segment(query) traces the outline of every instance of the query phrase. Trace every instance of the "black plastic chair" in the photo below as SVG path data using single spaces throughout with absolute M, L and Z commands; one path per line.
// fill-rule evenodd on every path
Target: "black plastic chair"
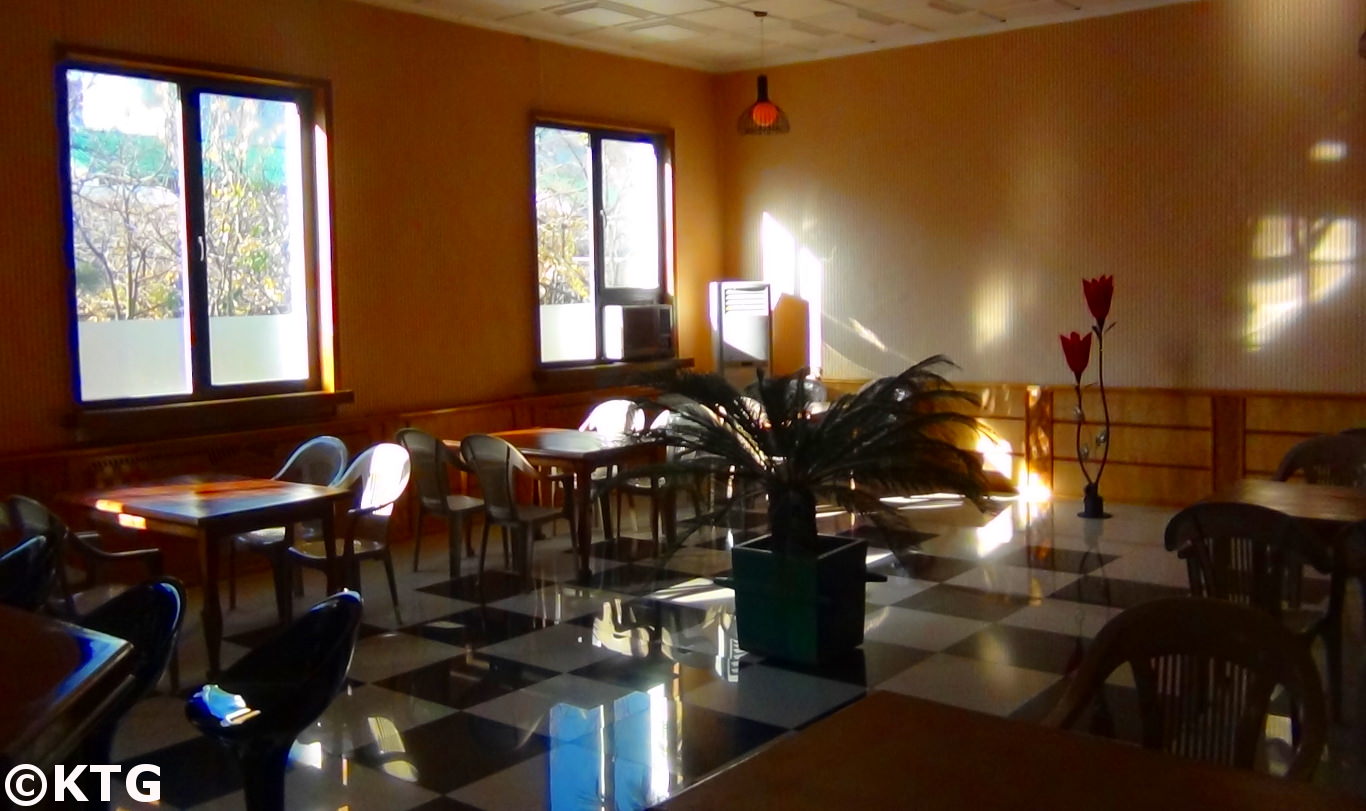
M 452 579 L 459 577 L 460 547 L 462 536 L 466 553 L 472 553 L 469 520 L 470 516 L 484 510 L 484 501 L 469 495 L 452 493 L 448 471 L 453 468 L 463 473 L 468 472 L 460 461 L 436 436 L 416 428 L 403 428 L 396 433 L 394 441 L 408 450 L 412 466 L 410 480 L 415 492 L 410 505 L 413 515 L 413 533 L 414 539 L 413 570 L 417 572 L 419 565 L 423 518 L 428 514 L 439 516 L 447 522 L 449 539 L 449 573 Z
M 354 650 L 362 613 L 362 599 L 353 591 L 342 591 L 318 604 L 270 640 L 258 646 L 222 673 L 217 683 L 206 684 L 187 701 L 186 716 L 205 735 L 227 746 L 237 757 L 242 774 L 248 811 L 282 811 L 285 807 L 285 774 L 291 743 L 324 712 L 344 684 Z
M 78 623 L 89 629 L 124 639 L 132 644 L 133 668 L 130 682 L 114 701 L 104 709 L 94 729 L 85 739 L 74 762 L 87 763 L 109 763 L 112 743 L 119 722 L 132 707 L 155 688 L 172 659 L 179 630 L 185 614 L 186 603 L 183 587 L 176 579 L 165 577 L 131 587 L 80 619 Z
M 56 578 L 56 563 L 60 546 L 48 535 L 35 535 L 0 554 L 0 604 L 26 611 L 35 611 L 46 604 Z
M 327 486 L 334 483 L 346 470 L 349 452 L 344 442 L 337 437 L 324 435 L 307 440 L 296 448 L 273 478 L 280 481 Z M 320 529 L 312 523 L 289 528 L 280 527 L 262 529 L 235 536 L 229 545 L 229 607 L 236 609 L 236 553 L 238 549 L 265 554 L 270 560 L 277 579 L 287 573 L 288 566 L 281 565 L 281 559 L 291 543 L 320 534 Z M 289 604 L 276 602 L 281 624 L 289 620 Z M 284 583 L 283 591 L 288 594 L 288 584 Z M 282 590 L 277 581 L 277 594 Z

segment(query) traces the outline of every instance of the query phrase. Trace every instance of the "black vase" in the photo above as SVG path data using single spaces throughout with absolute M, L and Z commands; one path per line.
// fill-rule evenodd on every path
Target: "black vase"
M 1112 515 L 1104 511 L 1104 499 L 1099 493 L 1097 484 L 1093 482 L 1087 484 L 1084 489 L 1083 500 L 1083 510 L 1077 514 L 1080 518 L 1105 519 Z

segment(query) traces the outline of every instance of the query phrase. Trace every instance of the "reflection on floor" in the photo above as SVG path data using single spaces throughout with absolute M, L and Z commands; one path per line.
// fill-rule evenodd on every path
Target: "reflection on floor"
M 868 534 L 870 568 L 888 577 L 867 587 L 866 642 L 856 656 L 817 669 L 793 667 L 745 654 L 735 643 L 732 595 L 709 579 L 729 572 L 729 546 L 751 533 L 706 529 L 660 567 L 652 541 L 630 538 L 593 544 L 593 577 L 577 582 L 566 537 L 538 542 L 532 588 L 504 572 L 490 571 L 477 589 L 470 559 L 456 581 L 447 576 L 444 545 L 432 537 L 418 572 L 411 572 L 411 546 L 396 547 L 401 606 L 391 606 L 379 566 L 365 566 L 366 618 L 346 692 L 295 745 L 287 790 L 290 809 L 552 809 L 559 811 L 644 808 L 777 737 L 786 736 L 879 688 L 1005 716 L 1037 721 L 1059 697 L 1061 684 L 1101 626 L 1121 609 L 1144 600 L 1184 593 L 1185 565 L 1160 546 L 1169 510 L 1113 505 L 1115 517 L 1103 522 L 1075 518 L 1076 505 L 1002 504 L 1000 513 L 985 516 L 969 505 L 928 502 L 911 504 L 916 532 L 889 538 L 851 525 L 847 516 L 824 519 L 826 531 Z M 184 721 L 182 698 L 160 695 L 144 701 L 124 724 L 114 751 L 120 762 L 160 764 L 164 808 L 243 808 L 236 764 Z M 1348 602 L 1348 724 L 1336 727 L 1318 782 L 1366 795 L 1366 753 L 1357 688 L 1361 675 L 1362 609 L 1354 590 Z M 227 616 L 226 662 L 269 633 L 275 607 L 266 576 L 244 579 L 245 599 Z M 188 682 L 205 669 L 197 614 L 186 626 L 180 661 Z M 1326 599 L 1326 582 L 1318 579 L 1305 588 L 1309 601 Z M 319 598 L 321 583 L 309 580 L 309 596 Z M 502 565 L 495 550 L 489 568 Z

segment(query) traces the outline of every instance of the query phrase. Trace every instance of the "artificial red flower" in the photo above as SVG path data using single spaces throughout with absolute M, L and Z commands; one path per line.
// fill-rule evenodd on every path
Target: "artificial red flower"
M 1083 291 L 1089 309 L 1098 326 L 1103 327 L 1110 310 L 1114 287 L 1112 275 L 1088 280 L 1083 279 Z
M 1079 383 L 1082 375 L 1088 366 L 1091 346 L 1092 333 L 1088 332 L 1083 336 L 1074 331 L 1067 335 L 1060 335 L 1060 340 L 1067 364 Z

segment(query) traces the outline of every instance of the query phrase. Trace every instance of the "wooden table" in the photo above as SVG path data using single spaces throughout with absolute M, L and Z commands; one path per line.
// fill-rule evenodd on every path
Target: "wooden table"
M 76 747 L 102 715 L 103 709 L 126 687 L 132 664 L 131 645 L 124 640 L 46 617 L 0 606 L 0 775 L 7 773 L 11 765 L 26 763 L 43 766 L 62 760 Z
M 195 481 L 120 488 L 76 494 L 64 499 L 88 510 L 95 520 L 129 529 L 151 531 L 198 541 L 204 592 L 202 616 L 209 666 L 210 679 L 219 673 L 222 630 L 222 612 L 219 594 L 220 546 L 235 534 L 273 527 L 289 527 L 298 522 L 319 520 L 327 549 L 332 549 L 335 504 L 353 496 L 348 490 L 267 479 L 246 479 L 229 481 Z
M 887 692 L 875 692 L 850 707 L 768 747 L 657 806 L 672 811 L 726 809 L 857 809 L 861 811 L 951 811 L 1136 809 L 1173 811 L 1233 808 L 1251 811 L 1366 808 L 1362 801 L 1256 773 L 1181 759 L 1168 754 L 1077 733 L 996 717 Z
M 559 428 L 528 428 L 492 434 L 509 442 L 533 463 L 560 467 L 569 470 L 573 477 L 572 537 L 578 552 L 580 577 L 586 578 L 591 575 L 589 550 L 592 528 L 592 475 L 595 469 L 634 462 L 655 462 L 662 453 L 662 445 L 637 440 L 627 435 L 616 435 Z M 672 537 L 673 512 L 666 492 L 665 503 L 661 508 L 667 537 Z M 455 453 L 459 453 L 460 440 L 445 440 L 445 444 Z

